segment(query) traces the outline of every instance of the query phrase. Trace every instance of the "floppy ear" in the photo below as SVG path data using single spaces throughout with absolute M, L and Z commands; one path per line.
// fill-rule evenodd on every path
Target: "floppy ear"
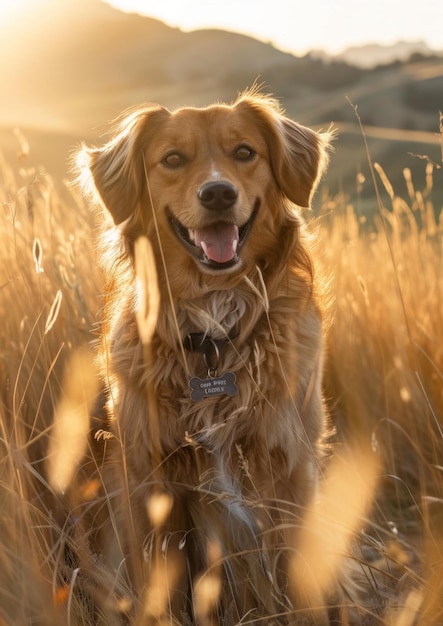
M 309 207 L 312 196 L 322 175 L 326 170 L 329 160 L 328 148 L 332 137 L 330 133 L 318 133 L 281 115 L 274 119 L 274 137 L 269 143 L 272 168 L 279 187 L 292 202 L 301 207 Z
M 291 120 L 284 116 L 277 101 L 268 96 L 252 92 L 239 97 L 238 106 L 248 106 L 258 118 L 259 125 L 266 138 L 270 152 L 271 165 L 275 178 L 280 189 L 290 201 L 301 207 L 309 207 L 311 199 L 321 175 L 325 170 L 329 161 L 328 150 L 333 133 L 318 133 Z
M 101 148 L 89 148 L 84 145 L 77 158 L 77 168 L 81 186 L 86 193 L 94 196 L 97 192 L 103 204 L 110 213 L 115 224 L 120 224 L 132 215 L 140 202 L 145 183 L 145 177 L 143 156 L 151 135 L 164 116 L 169 115 L 167 110 L 158 106 L 147 106 L 135 109 L 131 113 L 123 114 L 114 127 L 114 137 Z

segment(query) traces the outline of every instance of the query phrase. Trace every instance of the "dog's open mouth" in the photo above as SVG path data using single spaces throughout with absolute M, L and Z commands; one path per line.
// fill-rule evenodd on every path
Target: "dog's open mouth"
M 259 201 L 257 201 L 251 216 L 247 222 L 240 226 L 220 220 L 206 227 L 194 229 L 188 229 L 168 210 L 167 217 L 176 236 L 188 252 L 202 264 L 212 269 L 220 270 L 234 267 L 240 260 L 239 253 L 248 236 L 259 209 Z

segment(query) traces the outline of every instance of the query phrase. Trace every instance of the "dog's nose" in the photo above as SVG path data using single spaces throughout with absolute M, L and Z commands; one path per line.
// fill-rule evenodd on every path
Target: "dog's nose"
M 198 192 L 198 198 L 201 204 L 206 208 L 211 210 L 222 211 L 233 206 L 238 196 L 237 190 L 231 183 L 224 181 L 219 181 L 215 182 L 209 182 L 202 185 Z

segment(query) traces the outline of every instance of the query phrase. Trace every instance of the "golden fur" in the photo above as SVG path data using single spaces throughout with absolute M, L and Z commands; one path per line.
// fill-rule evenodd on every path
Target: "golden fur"
M 322 322 L 304 226 L 297 207 L 307 207 L 326 164 L 330 135 L 317 133 L 288 119 L 272 98 L 251 91 L 240 96 L 232 106 L 219 104 L 204 108 L 184 108 L 171 112 L 157 105 L 137 107 L 120 119 L 114 136 L 103 148 L 83 148 L 79 159 L 83 190 L 98 198 L 112 218 L 115 247 L 103 246 L 108 284 L 100 356 L 101 369 L 108 388 L 108 411 L 115 439 L 105 487 L 114 501 L 106 542 L 106 556 L 117 568 L 124 557 L 127 581 L 136 589 L 141 605 L 133 609 L 149 623 L 188 623 L 233 624 L 245 619 L 260 623 L 298 623 L 305 602 L 288 575 L 304 510 L 316 493 L 320 443 L 325 427 L 321 387 L 322 369 Z M 161 309 L 149 350 L 144 350 L 136 324 L 137 284 L 134 268 L 134 246 L 139 236 L 147 236 L 154 253 Z M 196 402 L 190 398 L 189 378 L 208 378 L 204 354 L 182 347 L 189 333 L 202 333 L 220 353 L 216 375 L 235 373 L 238 395 L 215 395 Z M 154 522 L 150 506 L 157 501 L 168 503 L 160 522 Z M 204 583 L 214 579 L 216 591 L 202 599 Z M 167 589 L 165 602 L 158 600 L 158 588 Z M 328 619 L 320 610 L 315 624 Z M 216 251 L 204 255 L 215 241 Z

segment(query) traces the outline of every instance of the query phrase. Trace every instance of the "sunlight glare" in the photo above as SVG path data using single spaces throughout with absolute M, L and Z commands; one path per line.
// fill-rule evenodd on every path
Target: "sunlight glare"
M 7 26 L 18 20 L 21 16 L 23 12 L 27 7 L 32 9 L 32 0 L 3 0 L 0 3 L 0 21 L 2 27 Z
M 141 0 L 106 0 L 108 4 L 125 12 L 136 12 L 162 21 L 172 27 L 177 27 L 186 31 L 197 29 L 219 29 L 238 32 L 260 38 L 262 33 L 266 39 L 266 33 L 269 22 L 269 15 L 268 6 L 264 3 L 254 5 L 254 26 L 250 27 L 251 21 L 250 5 L 240 3 L 236 0 L 225 0 L 224 4 L 206 2 L 206 0 L 194 0 L 186 2 L 179 0 L 165 0 L 161 3 L 152 3 Z
M 292 0 L 274 0 L 271 10 L 269 3 L 243 2 L 236 0 L 225 0 L 221 3 L 213 3 L 206 0 L 164 0 L 157 2 L 150 0 L 102 0 L 121 11 L 136 13 L 154 18 L 186 31 L 213 28 L 241 33 L 275 45 L 282 50 L 303 55 L 312 50 L 322 50 L 337 55 L 350 46 L 358 46 L 375 43 L 392 45 L 399 41 L 423 41 L 437 50 L 441 49 L 441 20 L 427 18 L 436 12 L 435 0 L 423 0 L 419 3 L 410 3 L 407 12 L 403 10 L 404 0 L 373 0 L 370 7 L 363 15 L 353 0 L 319 0 L 303 3 Z

